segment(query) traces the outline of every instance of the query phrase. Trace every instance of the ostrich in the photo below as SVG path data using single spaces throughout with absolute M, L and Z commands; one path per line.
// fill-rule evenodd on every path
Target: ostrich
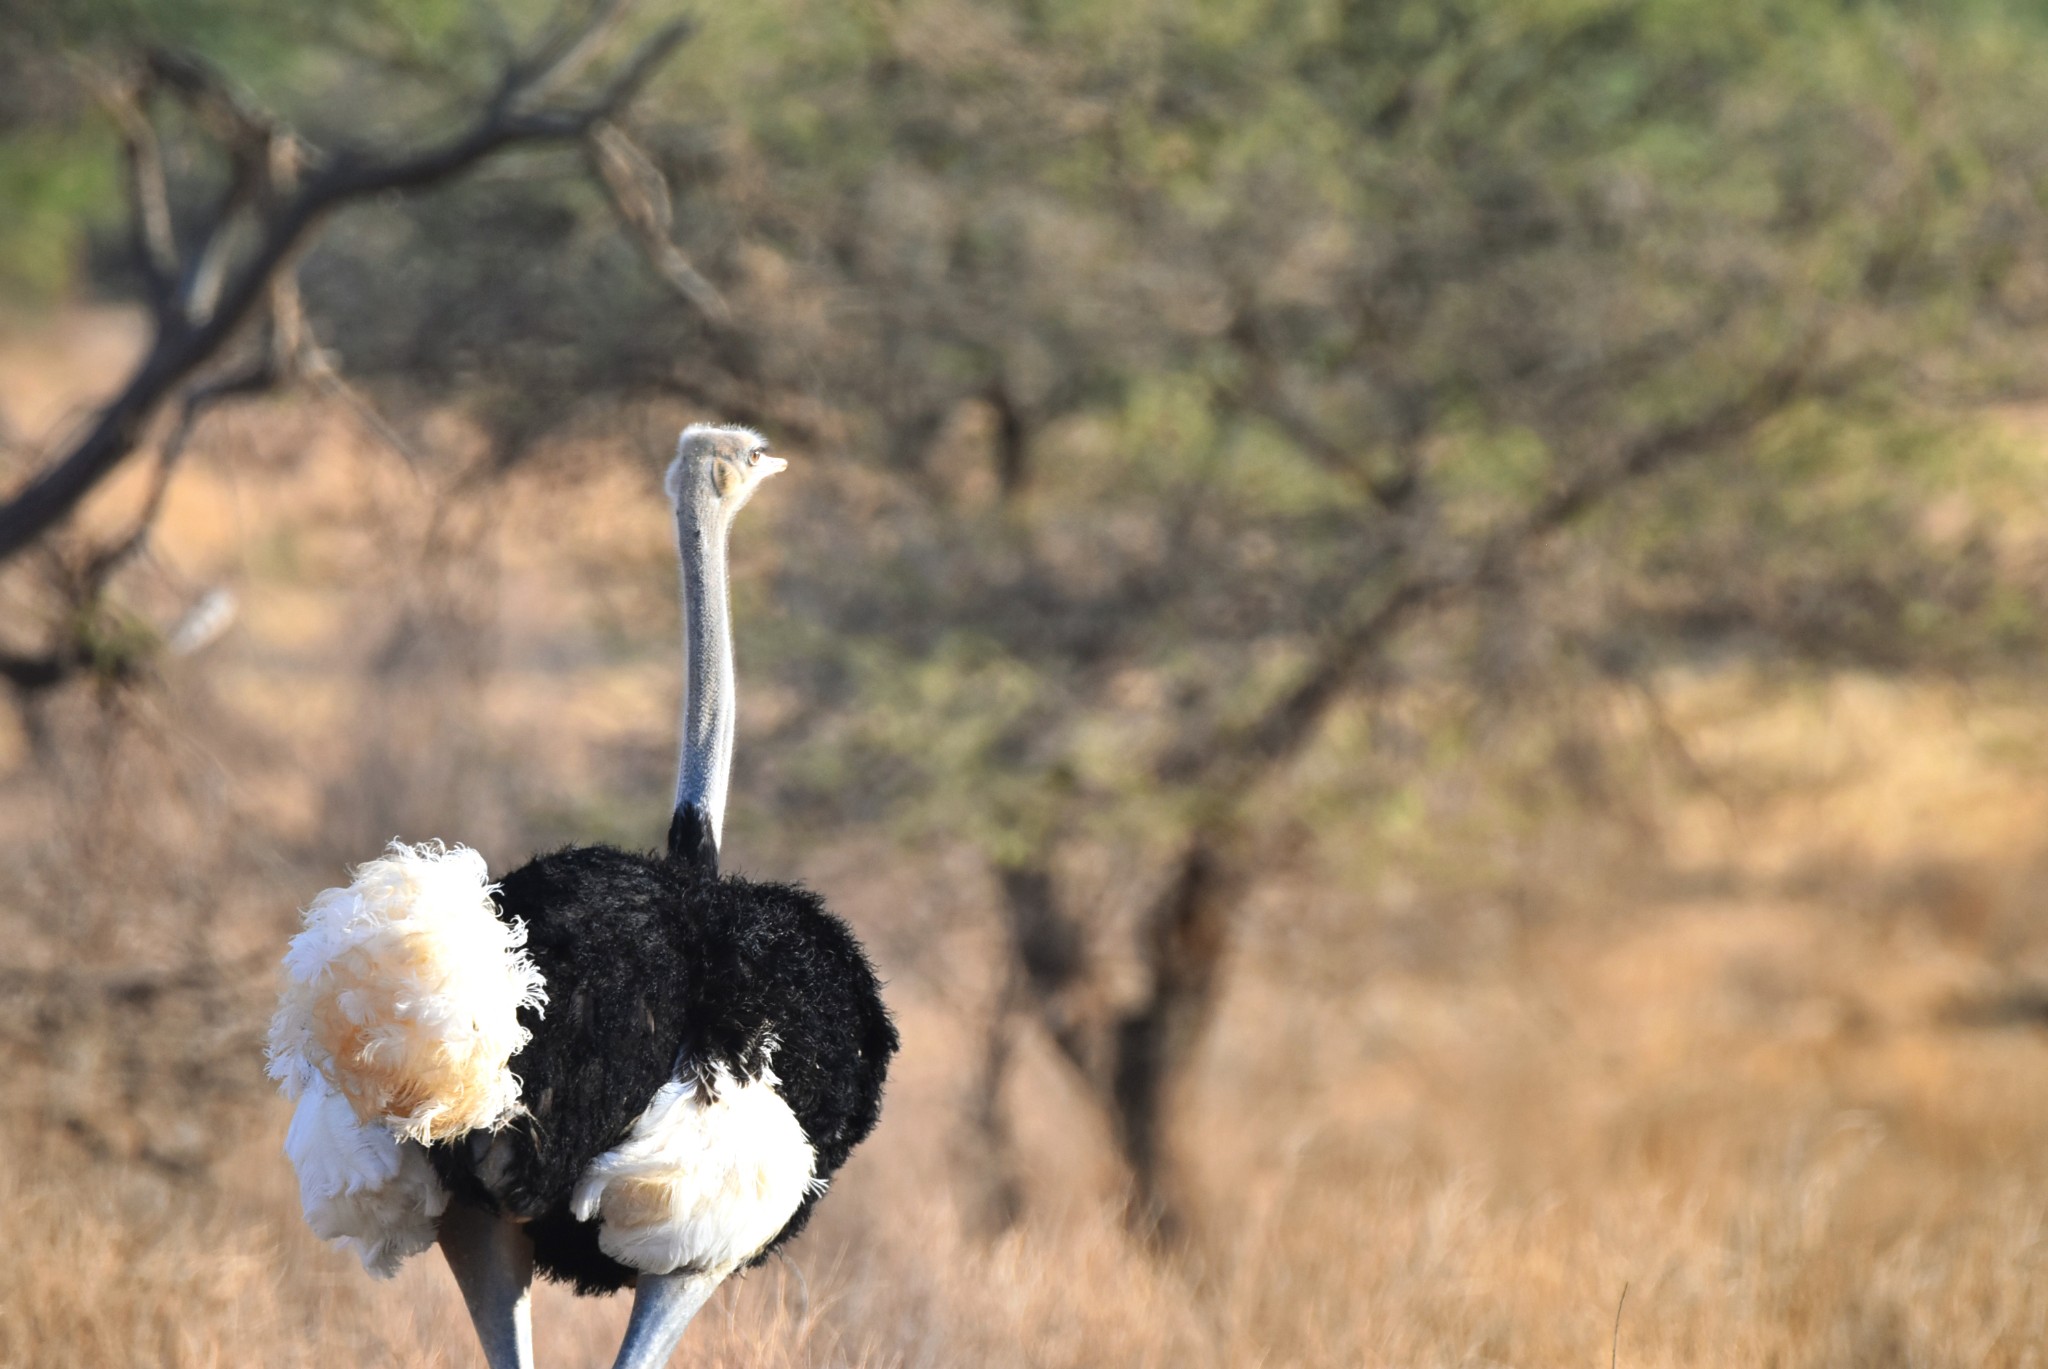
M 615 1369 L 651 1369 L 665 1363 L 690 1319 L 727 1275 L 758 1262 L 801 1230 L 832 1175 L 875 1124 L 896 1036 L 868 960 L 849 929 L 804 888 L 721 874 L 717 865 L 736 714 L 724 559 L 731 520 L 765 479 L 786 467 L 750 429 L 696 425 L 684 430 L 667 477 L 681 560 L 686 672 L 676 799 L 664 854 L 583 845 L 539 856 L 493 885 L 476 851 L 398 842 L 312 903 L 285 959 L 287 986 L 270 1033 L 270 1072 L 297 1106 L 285 1141 L 314 1233 L 349 1246 L 377 1276 L 438 1241 L 465 1299 L 490 1369 L 532 1369 L 529 1285 L 535 1271 L 589 1295 L 636 1289 Z

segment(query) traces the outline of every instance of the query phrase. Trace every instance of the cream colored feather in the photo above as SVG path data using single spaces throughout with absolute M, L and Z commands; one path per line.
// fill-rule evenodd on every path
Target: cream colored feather
M 651 1274 L 685 1270 L 724 1274 L 753 1256 L 783 1228 L 813 1184 L 816 1157 L 793 1113 L 775 1092 L 772 1072 L 743 1084 L 721 1067 L 708 1091 L 690 1077 L 665 1084 L 619 1146 L 594 1160 L 572 1195 L 572 1211 L 579 1220 L 599 1219 L 599 1247 L 618 1261 Z
M 525 929 L 496 916 L 484 859 L 472 849 L 392 842 L 385 855 L 358 868 L 348 887 L 326 890 L 312 902 L 284 960 L 288 981 L 269 1035 L 269 1073 L 295 1099 L 322 1078 L 350 1102 L 361 1122 L 382 1124 L 396 1137 L 426 1143 L 504 1124 L 518 1109 L 519 1083 L 508 1061 L 528 1041 L 517 1012 L 546 1002 L 542 978 L 524 951 Z

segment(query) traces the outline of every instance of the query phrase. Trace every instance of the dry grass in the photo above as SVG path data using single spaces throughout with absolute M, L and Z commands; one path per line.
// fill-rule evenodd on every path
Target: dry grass
M 1604 1365 L 1623 1285 L 1620 1365 L 2037 1365 L 2048 1357 L 2048 1044 L 2022 991 L 2048 977 L 2038 897 L 2048 712 L 2041 699 L 1849 678 L 1786 687 L 1732 673 L 1664 682 L 1673 723 L 1722 792 L 1657 791 L 1658 861 L 1610 861 L 1614 843 L 1553 826 L 1544 861 L 1567 874 L 1538 917 L 1484 909 L 1420 924 L 1352 887 L 1336 852 L 1279 881 L 1183 1110 L 1201 1221 L 1200 1253 L 1181 1266 L 1151 1261 L 1120 1234 L 1104 1138 L 1049 1055 L 1029 1047 L 1013 1089 L 1032 1201 L 1022 1226 L 988 1237 L 960 1111 L 978 1044 L 985 895 L 954 866 L 904 867 L 875 844 L 786 856 L 879 946 L 908 1043 L 886 1120 L 791 1257 L 720 1295 L 680 1357 L 701 1366 Z M 246 607 L 235 635 L 111 712 L 81 695 L 45 711 L 54 764 L 9 720 L 0 742 L 0 1365 L 476 1364 L 448 1276 L 429 1258 L 380 1285 L 305 1233 L 279 1146 L 285 1110 L 262 1084 L 258 1043 L 292 906 L 395 830 L 474 839 L 501 869 L 533 842 L 612 822 L 645 839 L 633 803 L 660 804 L 673 688 L 665 619 L 618 636 L 620 577 L 666 576 L 663 525 L 645 490 L 616 473 L 512 489 L 461 545 L 464 562 L 421 579 L 415 549 L 429 516 L 407 471 L 300 414 L 272 412 L 225 425 L 174 500 L 164 559 L 190 584 L 234 583 Z M 536 1310 L 543 1364 L 606 1364 L 625 1309 L 549 1293 Z M 40 359 L 0 348 L 0 382 L 33 392 Z M 759 811 L 739 814 L 739 848 L 786 852 Z M 250 432 L 302 431 L 295 461 Z M 1353 932 L 1296 947 L 1290 926 Z

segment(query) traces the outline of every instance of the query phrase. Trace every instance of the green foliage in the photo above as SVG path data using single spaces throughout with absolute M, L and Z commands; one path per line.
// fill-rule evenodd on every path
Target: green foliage
M 2044 176 L 2033 90 L 2048 34 L 2027 7 L 1532 0 L 1528 3 L 1048 5 L 1021 19 L 969 4 L 912 5 L 808 62 L 770 101 L 834 112 L 830 139 L 767 137 L 757 150 L 796 219 L 875 262 L 936 257 L 924 271 L 855 267 L 836 280 L 917 365 L 859 369 L 857 385 L 935 414 L 999 383 L 1035 418 L 1033 483 L 1002 529 L 955 508 L 919 554 L 968 571 L 897 606 L 916 626 L 880 628 L 896 649 L 843 706 L 887 717 L 904 753 L 952 711 L 892 683 L 937 668 L 972 700 L 953 631 L 1002 659 L 1027 709 L 941 730 L 944 760 L 894 792 L 925 795 L 943 819 L 997 814 L 984 843 L 1005 853 L 1054 819 L 1020 816 L 1038 785 L 1052 808 L 1143 845 L 1208 780 L 1173 755 L 1258 716 L 1310 665 L 1329 620 L 1415 564 L 1380 556 L 1389 523 L 1299 430 L 1318 426 L 1365 476 L 1412 462 L 1428 493 L 1420 541 L 1452 556 L 1590 471 L 1625 441 L 1686 423 L 1791 358 L 1862 381 L 1823 385 L 1643 497 L 1622 497 L 1571 550 L 1613 597 L 1560 610 L 1577 642 L 1633 660 L 1685 652 L 1704 621 L 1796 653 L 1914 668 L 2029 650 L 2040 592 L 2005 561 L 1929 540 L 1920 513 L 1982 449 L 1949 405 L 2018 375 L 2005 341 L 2040 320 L 2043 260 L 2018 225 L 2038 222 Z M 972 568 L 992 543 L 1012 548 L 1056 618 L 1119 617 L 1111 667 L 1093 633 L 1013 608 L 1018 570 L 980 581 Z M 1411 648 L 1415 671 L 1487 670 L 1489 645 L 1441 641 Z M 931 197 L 908 230 L 876 204 L 891 184 Z M 879 449 L 907 430 L 855 399 Z M 1263 383 L 1284 396 L 1288 423 L 1251 401 Z M 839 575 L 856 550 L 836 541 L 819 551 Z M 883 744 L 831 782 L 879 769 Z M 943 365 L 927 347 L 936 318 L 949 336 Z M 862 651 L 869 650 L 877 605 L 862 600 Z M 1248 318 L 1264 355 L 1241 351 Z
M 917 834 L 966 834 L 1004 863 L 1071 837 L 1154 850 L 1239 773 L 1220 759 L 1314 671 L 1334 631 L 1418 576 L 1456 572 L 1564 489 L 1598 487 L 1581 515 L 1492 569 L 1471 622 L 1429 617 L 1355 667 L 1339 696 L 1381 677 L 1498 701 L 1586 671 L 1600 679 L 1728 645 L 1903 670 L 2006 663 L 2039 645 L 2041 593 L 1996 517 L 2025 482 L 2006 440 L 1986 436 L 1982 401 L 2038 388 L 2048 300 L 2048 18 L 2020 0 L 1933 4 L 1799 0 L 1042 0 L 1024 6 L 969 0 L 764 0 L 713 11 L 633 122 L 675 185 L 676 242 L 735 310 L 717 325 L 656 286 L 569 157 L 523 163 L 419 203 L 357 212 L 305 264 L 315 329 L 387 403 L 466 401 L 512 460 L 557 427 L 594 428 L 646 397 L 721 407 L 831 450 L 890 491 L 864 519 L 819 510 L 784 570 L 811 615 L 770 657 L 819 708 L 776 780 L 823 819 L 841 801 Z M 331 141 L 431 123 L 487 85 L 495 47 L 482 13 L 455 0 L 320 8 L 70 0 L 38 20 L 44 45 L 100 52 L 117 37 L 156 35 L 196 45 L 314 135 Z M 53 116 L 0 155 L 7 268 L 47 289 L 81 256 L 64 225 L 105 220 L 110 178 L 70 164 L 105 142 Z M 1601 485 L 1623 454 L 1673 440 L 1785 371 L 1794 392 L 1640 481 Z M 1412 764 L 1477 744 L 1446 723 Z M 1926 511 L 1963 497 L 1965 535 Z M 1421 821 L 1396 785 L 1386 822 Z
M 40 301 L 55 297 L 72 281 L 83 225 L 104 221 L 117 196 L 113 183 L 114 165 L 108 140 L 91 134 L 37 128 L 0 143 L 0 296 Z

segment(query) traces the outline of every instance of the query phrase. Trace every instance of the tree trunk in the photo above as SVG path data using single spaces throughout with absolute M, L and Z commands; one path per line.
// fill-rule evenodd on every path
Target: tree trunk
M 1223 833 L 1199 829 L 1185 847 L 1174 878 L 1150 912 L 1143 946 L 1151 975 L 1148 996 L 1118 1021 L 1109 1101 L 1122 1152 L 1132 1176 L 1133 1190 L 1128 1219 L 1133 1228 L 1166 1247 L 1178 1244 L 1186 1237 L 1185 1201 L 1170 1140 L 1170 1120 L 1180 1084 L 1196 1054 L 1219 995 L 1229 940 L 1229 917 L 1244 884 L 1223 850 Z
M 1061 902 L 1053 872 L 1042 862 L 1002 869 L 998 876 L 1009 921 L 1017 985 L 1107 1118 L 1132 1185 L 1126 1217 L 1132 1230 L 1164 1248 L 1180 1244 L 1186 1233 L 1185 1203 L 1170 1142 L 1170 1117 L 1180 1082 L 1196 1054 L 1222 985 L 1231 911 L 1245 883 L 1228 855 L 1229 834 L 1213 824 L 1188 838 L 1171 878 L 1146 917 L 1138 948 L 1148 974 L 1145 996 L 1118 1015 L 1102 1009 L 1082 927 Z M 999 1050 L 991 1045 L 977 1099 L 994 1162 L 1009 1137 L 996 1108 L 1009 1057 L 1006 1035 Z M 1000 1023 L 1008 1023 L 1008 999 L 998 1009 Z

